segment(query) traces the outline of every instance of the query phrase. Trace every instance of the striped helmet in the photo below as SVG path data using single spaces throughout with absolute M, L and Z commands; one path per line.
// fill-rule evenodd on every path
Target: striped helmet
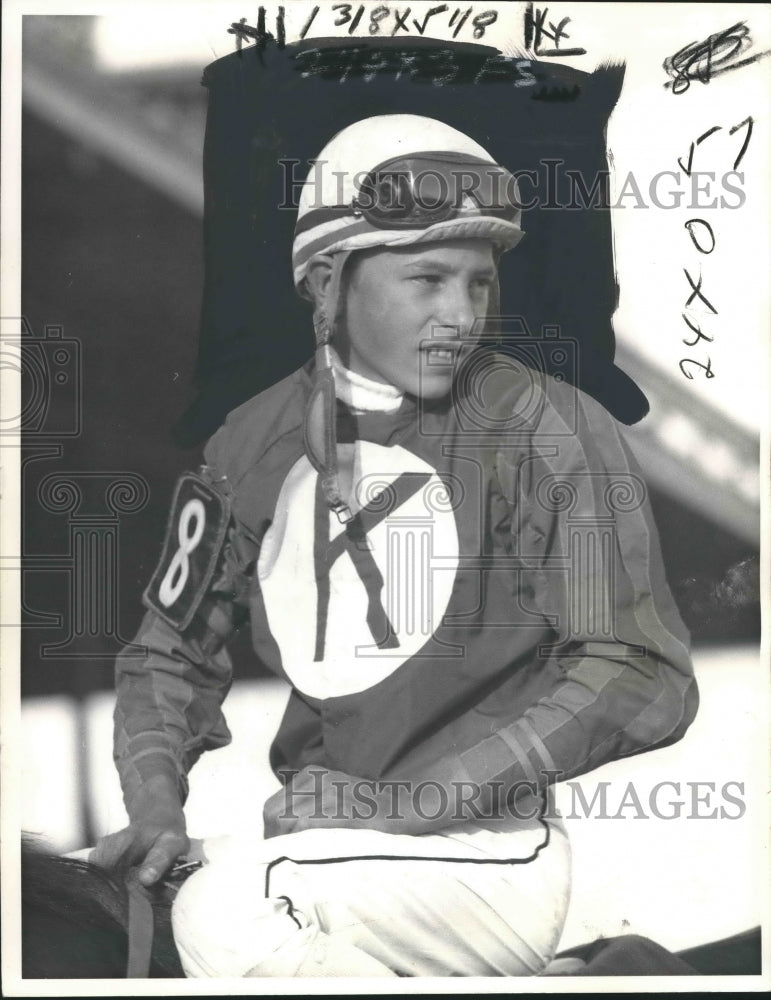
M 460 238 L 482 238 L 491 240 L 501 252 L 514 247 L 523 236 L 516 178 L 498 164 L 481 146 L 461 132 L 433 118 L 406 114 L 374 116 L 355 123 L 338 132 L 318 155 L 301 192 L 292 256 L 295 287 L 307 296 L 304 286 L 308 263 L 315 255 L 380 247 L 392 247 Z M 387 185 L 388 205 L 384 205 L 383 180 Z

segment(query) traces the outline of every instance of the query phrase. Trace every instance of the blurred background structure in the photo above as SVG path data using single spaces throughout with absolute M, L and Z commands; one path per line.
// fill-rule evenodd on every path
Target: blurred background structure
M 24 400 L 18 422 L 23 432 L 23 659 L 21 671 L 25 749 L 24 824 L 62 851 L 79 847 L 122 823 L 120 796 L 110 762 L 113 656 L 134 633 L 141 615 L 140 596 L 158 556 L 173 484 L 179 472 L 199 464 L 199 449 L 175 446 L 171 430 L 192 401 L 204 273 L 202 156 L 207 94 L 200 85 L 201 65 L 171 54 L 141 66 L 105 60 L 97 18 L 27 16 L 24 30 L 22 262 L 24 330 L 2 346 L 22 361 Z M 708 741 L 721 709 L 742 740 L 735 773 L 719 770 L 723 780 L 749 780 L 757 721 L 749 708 L 760 696 L 758 664 L 759 441 L 755 434 L 691 392 L 689 382 L 656 365 L 618 334 L 616 361 L 643 389 L 651 404 L 650 415 L 625 432 L 648 480 L 668 574 L 695 642 L 695 661 L 708 708 L 687 739 Z M 221 817 L 254 819 L 274 781 L 266 769 L 267 749 L 286 695 L 280 683 L 262 676 L 240 639 L 235 645 L 236 681 L 229 703 L 229 720 L 245 751 L 237 759 L 227 748 L 201 762 L 194 776 L 190 806 L 193 832 L 220 832 Z M 678 768 L 700 780 L 714 781 L 712 764 L 691 741 Z M 578 922 L 566 947 L 609 929 L 606 924 Z M 739 926 L 724 926 L 726 935 L 749 925 L 757 901 L 749 898 L 738 907 Z M 729 834 L 749 838 L 749 826 L 735 823 Z M 684 762 L 700 760 L 703 769 L 689 772 Z

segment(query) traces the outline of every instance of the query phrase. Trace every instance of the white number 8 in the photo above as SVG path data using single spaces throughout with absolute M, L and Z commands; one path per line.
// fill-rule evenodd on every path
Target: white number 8
M 184 506 L 179 517 L 178 534 L 179 546 L 159 587 L 159 598 L 164 607 L 169 607 L 178 599 L 186 584 L 189 574 L 189 555 L 196 549 L 202 538 L 205 526 L 205 507 L 200 499 L 191 499 Z M 194 521 L 193 530 L 190 534 L 190 521 Z

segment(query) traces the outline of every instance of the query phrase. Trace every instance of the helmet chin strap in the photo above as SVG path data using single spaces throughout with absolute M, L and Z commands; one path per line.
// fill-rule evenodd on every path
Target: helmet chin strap
M 500 248 L 496 247 L 493 251 L 493 256 L 495 267 L 495 277 L 490 287 L 488 299 L 487 314 L 484 333 L 489 337 L 495 334 L 500 342 L 501 333 L 499 268 L 502 252 Z
M 351 251 L 342 251 L 328 256 L 331 269 L 323 303 L 316 302 L 314 312 L 314 327 L 316 342 L 315 368 L 313 384 L 305 415 L 304 434 L 306 453 L 313 467 L 319 472 L 321 489 L 326 503 L 342 524 L 348 521 L 354 516 L 347 501 L 342 495 L 339 478 L 336 425 L 336 389 L 332 363 L 331 345 L 340 309 L 340 292 L 343 269 Z

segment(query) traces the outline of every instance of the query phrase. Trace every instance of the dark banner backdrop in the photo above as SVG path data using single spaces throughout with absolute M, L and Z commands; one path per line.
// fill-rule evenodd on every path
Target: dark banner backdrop
M 313 347 L 309 310 L 293 291 L 290 264 L 296 200 L 312 160 L 334 134 L 352 122 L 377 114 L 408 113 L 435 117 L 470 135 L 511 171 L 532 171 L 533 179 L 522 179 L 523 203 L 537 199 L 538 207 L 524 213 L 525 239 L 518 250 L 501 259 L 502 315 L 523 317 L 532 336 L 540 341 L 542 326 L 558 327 L 562 338 L 574 343 L 565 372 L 628 424 L 640 419 L 648 408 L 642 392 L 613 365 L 614 341 L 611 319 L 617 300 L 608 207 L 583 208 L 569 171 L 578 176 L 587 191 L 608 172 L 604 131 L 623 84 L 623 66 L 604 67 L 590 74 L 564 66 L 504 56 L 496 48 L 452 42 L 388 39 L 376 42 L 315 39 L 282 48 L 271 41 L 236 52 L 208 66 L 203 77 L 209 99 L 204 163 L 206 280 L 196 378 L 200 393 L 177 427 L 178 440 L 188 446 L 211 434 L 231 408 L 304 362 Z M 550 370 L 556 366 L 547 349 L 534 362 Z

